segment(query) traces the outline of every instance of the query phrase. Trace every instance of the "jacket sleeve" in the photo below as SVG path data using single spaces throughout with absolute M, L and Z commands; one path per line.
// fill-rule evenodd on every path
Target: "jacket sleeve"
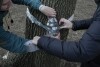
M 4 30 L 2 26 L 0 26 L 0 39 L 5 42 L 1 45 L 0 46 L 1 47 L 12 52 L 19 53 L 23 53 L 27 52 L 27 49 L 25 45 L 24 45 L 27 40 L 17 36 L 11 33 Z
M 78 30 L 88 29 L 91 24 L 93 21 L 93 19 L 91 17 L 90 19 L 82 20 L 76 20 L 72 21 L 73 25 L 72 31 L 73 30 L 75 31 Z
M 11 1 L 15 4 L 19 4 L 24 5 L 31 7 L 35 9 L 39 9 L 39 7 L 41 4 L 40 0 L 13 0 Z
M 63 41 L 48 37 L 44 36 L 40 38 L 38 42 L 38 46 L 42 49 L 47 51 L 47 52 L 59 57 L 60 58 L 61 58 L 71 61 L 80 62 L 84 62 L 89 61 L 93 59 L 100 54 L 100 21 L 94 21 L 86 32 L 83 36 L 79 41 L 80 42 L 70 41 Z

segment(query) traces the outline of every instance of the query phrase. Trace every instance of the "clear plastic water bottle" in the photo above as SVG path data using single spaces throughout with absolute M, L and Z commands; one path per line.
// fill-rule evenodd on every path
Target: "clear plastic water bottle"
M 56 18 L 49 18 L 47 24 L 47 25 L 51 30 L 47 33 L 52 36 L 56 36 L 59 32 L 59 25 Z

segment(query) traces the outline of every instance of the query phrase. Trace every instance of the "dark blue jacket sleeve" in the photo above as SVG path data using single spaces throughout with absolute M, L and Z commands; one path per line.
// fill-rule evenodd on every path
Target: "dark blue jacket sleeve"
M 47 52 L 59 57 L 70 61 L 80 62 L 84 62 L 89 61 L 93 59 L 100 54 L 100 21 L 93 21 L 93 22 L 89 28 L 82 37 L 79 41 L 80 42 L 70 41 L 63 41 L 55 39 L 48 37 L 44 37 L 46 36 L 41 37 L 38 42 L 38 46 L 42 49 L 47 51 Z
M 3 43 L 5 44 L 1 45 L 0 46 L 1 47 L 12 52 L 19 53 L 23 53 L 27 52 L 27 47 L 24 45 L 27 40 L 17 36 L 11 33 L 4 30 L 2 26 L 0 26 L 0 39 L 5 42 Z
M 35 9 L 39 9 L 39 7 L 41 4 L 40 0 L 12 0 L 13 3 L 18 4 L 29 6 Z
M 92 18 L 84 20 L 78 20 L 72 21 L 73 25 L 72 31 L 73 29 L 74 31 L 79 30 L 88 29 L 93 22 L 93 21 L 98 20 L 100 19 L 96 19 L 100 17 L 99 14 L 100 16 L 100 4 L 97 4 L 97 8 Z M 98 2 L 100 0 L 96 1 Z
M 72 31 L 73 30 L 75 31 L 78 30 L 88 29 L 91 24 L 92 24 L 93 20 L 93 18 L 89 18 L 91 19 L 81 20 L 76 20 L 72 21 L 73 25 Z

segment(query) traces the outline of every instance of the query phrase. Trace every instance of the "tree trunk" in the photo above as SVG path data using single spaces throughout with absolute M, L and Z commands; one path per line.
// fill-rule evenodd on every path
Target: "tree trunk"
M 13 64 L 14 67 L 73 67 L 73 65 L 73 64 L 68 63 L 70 62 L 65 62 L 65 61 L 58 58 L 54 56 L 48 54 L 43 51 L 37 51 L 39 52 L 31 53 L 23 54 L 19 56 L 18 56 L 16 60 Z M 42 0 L 42 3 L 51 7 L 55 8 L 55 9 L 57 12 L 57 20 L 59 21 L 60 18 L 68 18 L 74 13 L 76 2 L 76 0 Z M 26 31 L 25 36 L 26 34 L 26 38 L 31 39 L 35 36 L 37 35 L 42 36 L 40 35 L 45 35 L 46 33 L 46 31 L 42 28 L 36 25 L 31 23 L 27 17 L 26 26 Z M 40 12 L 36 10 L 30 9 L 30 12 L 40 21 L 44 23 L 42 24 L 46 24 L 47 20 L 48 20 L 47 17 Z M 66 29 L 64 29 L 60 31 L 61 33 L 61 39 L 66 40 L 67 38 L 68 30 Z M 75 67 L 75 64 L 74 66 Z

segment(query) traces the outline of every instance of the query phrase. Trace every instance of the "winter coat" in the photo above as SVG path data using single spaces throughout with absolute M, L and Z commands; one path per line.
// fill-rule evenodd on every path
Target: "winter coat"
M 97 4 L 97 8 L 95 12 L 93 17 L 90 19 L 77 21 L 73 21 L 73 29 L 74 31 L 78 30 L 87 29 L 87 30 L 83 35 L 82 37 L 78 42 L 74 41 L 64 41 L 53 38 L 48 37 L 44 36 L 41 37 L 38 41 L 38 47 L 43 50 L 47 51 L 47 53 L 49 53 L 58 57 L 61 58 L 65 59 L 69 61 L 76 62 L 80 62 L 82 63 L 81 67 L 100 67 L 100 0 L 95 0 L 95 1 Z
M 27 39 L 22 38 L 15 35 L 9 32 L 4 30 L 3 27 L 3 17 L 5 17 L 5 15 L 9 12 L 7 11 L 0 11 L 0 47 L 1 47 L 12 52 L 23 53 L 23 52 L 27 52 L 27 49 L 25 45 L 24 45 L 27 40 Z M 38 11 L 40 4 L 41 6 L 41 4 L 40 0 L 13 0 L 11 1 L 15 4 L 19 4 L 29 6 L 33 8 L 33 9 L 37 9 Z

